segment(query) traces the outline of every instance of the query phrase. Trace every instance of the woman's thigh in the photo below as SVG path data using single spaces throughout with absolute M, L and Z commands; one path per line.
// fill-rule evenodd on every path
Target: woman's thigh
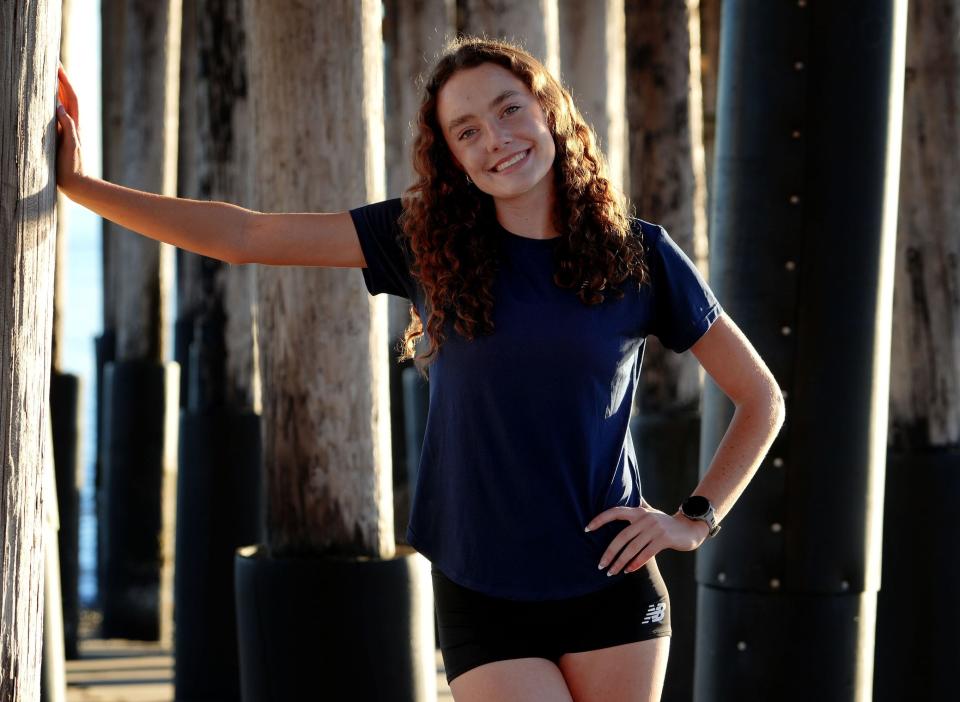
M 573 702 L 563 675 L 554 663 L 544 658 L 529 657 L 509 659 L 484 664 L 462 673 L 450 682 L 450 690 L 456 702 Z M 616 698 L 608 698 L 607 702 Z
M 490 597 L 463 587 L 448 579 L 436 568 L 432 568 L 441 646 L 448 682 L 458 701 L 478 699 L 525 699 L 524 690 L 540 690 L 541 699 L 571 700 L 565 674 L 558 665 L 562 655 L 573 661 L 584 660 L 583 666 L 571 663 L 570 674 L 580 681 L 585 694 L 589 694 L 591 670 L 605 663 L 607 658 L 595 659 L 598 651 L 618 658 L 628 646 L 670 635 L 669 596 L 652 558 L 643 569 L 621 577 L 620 582 L 601 591 L 563 600 L 528 602 L 519 602 Z M 642 677 L 616 680 L 615 688 L 646 690 L 653 684 Z M 657 681 L 657 667 L 650 668 L 650 681 Z M 633 668 L 636 647 L 627 654 Z M 648 652 L 655 646 L 648 644 L 640 649 Z M 658 677 L 662 687 L 662 669 Z
M 574 702 L 660 702 L 669 652 L 670 636 L 661 636 L 656 638 L 595 650 L 564 654 L 560 657 L 559 666 Z

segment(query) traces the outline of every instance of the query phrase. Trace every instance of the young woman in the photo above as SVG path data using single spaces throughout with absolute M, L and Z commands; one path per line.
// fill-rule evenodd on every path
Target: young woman
M 370 294 L 385 292 L 410 299 L 412 321 L 404 335 L 403 353 L 430 377 L 430 409 L 407 540 L 431 561 L 442 653 L 453 696 L 460 702 L 491 700 L 571 701 L 659 700 L 671 636 L 668 593 L 654 558 L 663 549 L 696 550 L 740 496 L 784 421 L 783 399 L 774 378 L 691 263 L 660 226 L 628 216 L 625 205 L 611 187 L 595 139 L 564 88 L 530 54 L 503 42 L 463 38 L 448 46 L 426 82 L 413 157 L 418 179 L 403 197 L 331 214 L 262 214 L 224 203 L 185 200 L 142 193 L 83 175 L 77 138 L 77 100 L 62 70 L 57 183 L 71 199 L 135 232 L 228 262 L 361 268 Z M 678 354 L 689 348 L 737 409 L 707 473 L 678 511 L 667 514 L 644 501 L 628 424 L 645 341 L 650 333 Z M 427 348 L 414 353 L 421 337 Z

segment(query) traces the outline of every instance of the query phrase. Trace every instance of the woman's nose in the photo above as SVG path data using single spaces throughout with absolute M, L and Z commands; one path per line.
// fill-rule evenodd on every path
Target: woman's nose
M 498 126 L 494 125 L 489 128 L 487 136 L 487 146 L 490 151 L 497 151 L 510 143 L 512 138 L 508 132 Z

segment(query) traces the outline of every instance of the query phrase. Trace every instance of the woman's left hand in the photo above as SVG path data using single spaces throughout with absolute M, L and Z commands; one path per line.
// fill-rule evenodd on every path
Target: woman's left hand
M 705 522 L 687 519 L 678 512 L 672 516 L 654 508 L 644 500 L 639 507 L 616 506 L 595 516 L 586 526 L 592 531 L 609 522 L 622 519 L 631 522 L 612 541 L 604 553 L 598 566 L 601 569 L 612 563 L 607 575 L 616 575 L 626 566 L 625 573 L 634 572 L 659 552 L 668 548 L 680 551 L 690 551 L 695 549 L 707 538 L 708 528 Z

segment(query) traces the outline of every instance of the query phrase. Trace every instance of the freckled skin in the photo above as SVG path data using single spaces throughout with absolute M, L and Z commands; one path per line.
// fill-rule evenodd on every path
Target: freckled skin
M 500 201 L 510 201 L 511 205 L 530 204 L 539 208 L 552 200 L 552 169 L 556 153 L 554 143 L 543 112 L 536 98 L 519 79 L 509 71 L 497 65 L 489 63 L 457 72 L 445 83 L 438 96 L 438 117 L 447 143 L 456 161 L 467 173 L 479 189 Z M 496 163 L 527 149 L 532 149 L 526 159 L 506 173 L 495 173 L 490 171 Z M 516 93 L 491 108 L 491 102 L 508 89 Z M 447 127 L 452 121 L 464 115 L 474 116 L 451 130 Z

